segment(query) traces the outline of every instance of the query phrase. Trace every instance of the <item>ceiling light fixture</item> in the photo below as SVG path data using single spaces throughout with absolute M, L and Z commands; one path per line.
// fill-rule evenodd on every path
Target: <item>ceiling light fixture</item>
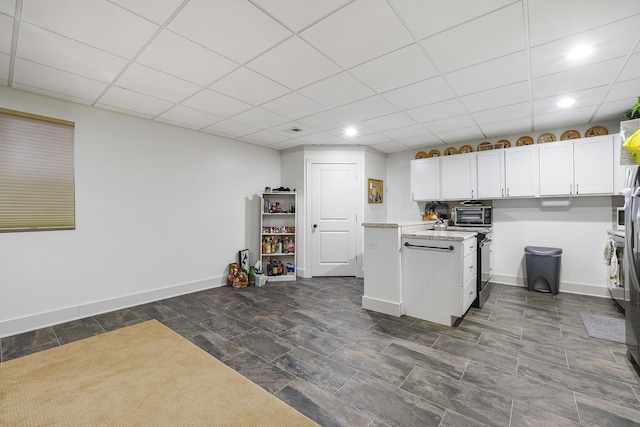
M 564 108 L 572 106 L 574 103 L 575 105 L 575 100 L 572 98 L 563 98 L 557 103 L 558 107 Z
M 354 127 L 349 127 L 345 129 L 345 135 L 349 137 L 355 136 L 357 133 L 357 129 Z
M 579 60 L 584 58 L 588 56 L 593 52 L 593 48 L 591 46 L 587 45 L 579 45 L 571 50 L 568 54 L 568 59 L 573 60 Z

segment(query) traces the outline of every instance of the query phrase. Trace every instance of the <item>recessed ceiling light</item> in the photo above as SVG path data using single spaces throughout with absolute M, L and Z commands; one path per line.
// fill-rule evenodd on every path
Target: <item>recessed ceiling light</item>
M 560 100 L 557 105 L 562 108 L 569 107 L 575 104 L 575 100 L 572 98 L 564 98 Z
M 591 46 L 587 45 L 579 45 L 571 50 L 568 54 L 568 59 L 573 60 L 577 60 L 582 59 L 588 56 L 593 52 L 593 48 Z
M 345 135 L 349 137 L 354 136 L 357 134 L 357 129 L 354 127 L 349 127 L 345 129 Z

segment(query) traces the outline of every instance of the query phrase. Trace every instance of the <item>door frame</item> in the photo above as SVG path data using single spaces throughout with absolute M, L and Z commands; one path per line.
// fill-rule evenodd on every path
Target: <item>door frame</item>
M 363 183 L 364 167 L 364 159 L 360 157 L 348 157 L 344 158 L 326 157 L 312 157 L 305 160 L 305 183 L 304 187 L 305 195 L 305 208 L 303 218 L 303 223 L 305 239 L 305 268 L 305 277 L 311 278 L 313 274 L 312 268 L 313 264 L 313 250 L 311 230 L 312 224 L 312 197 L 308 196 L 312 187 L 312 165 L 317 164 L 356 164 L 356 199 L 355 206 L 356 222 L 355 226 L 356 250 L 356 268 L 355 275 L 359 278 L 363 277 L 362 259 L 363 237 L 362 221 L 364 212 L 365 187 Z

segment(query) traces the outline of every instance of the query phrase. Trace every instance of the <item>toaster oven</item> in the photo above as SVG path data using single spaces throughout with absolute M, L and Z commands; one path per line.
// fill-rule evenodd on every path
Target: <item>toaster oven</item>
M 452 216 L 453 224 L 457 226 L 492 226 L 492 207 L 488 206 L 460 206 L 458 207 L 454 207 L 452 211 Z

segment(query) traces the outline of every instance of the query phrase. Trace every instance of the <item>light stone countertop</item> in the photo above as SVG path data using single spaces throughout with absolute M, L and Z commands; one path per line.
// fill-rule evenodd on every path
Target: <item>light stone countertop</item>
M 402 238 L 422 239 L 427 240 L 457 241 L 460 242 L 474 237 L 478 234 L 476 232 L 458 231 L 448 231 L 424 230 L 422 231 L 417 231 L 405 233 L 402 234 Z

